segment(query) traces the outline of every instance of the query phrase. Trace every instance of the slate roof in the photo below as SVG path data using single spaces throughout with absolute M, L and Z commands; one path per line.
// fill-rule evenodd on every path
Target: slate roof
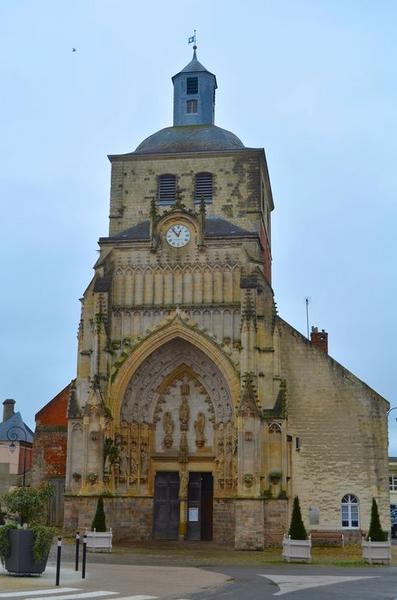
M 0 441 L 26 441 L 33 444 L 33 437 L 34 435 L 32 431 L 23 421 L 20 413 L 16 412 L 8 419 L 0 424 Z
M 231 150 L 244 149 L 244 145 L 236 135 L 229 131 L 210 124 L 203 124 L 201 125 L 180 125 L 164 128 L 158 131 L 141 142 L 138 146 L 133 154 L 182 153 L 186 152 Z
M 239 237 L 256 236 L 256 233 L 244 229 L 220 217 L 210 216 L 205 219 L 205 238 L 222 237 Z M 149 220 L 146 220 L 132 227 L 121 232 L 110 238 L 100 238 L 104 241 L 106 240 L 116 241 L 120 240 L 145 241 L 149 240 L 150 232 L 150 224 Z M 95 289 L 95 291 L 107 291 L 105 290 Z M 105 277 L 100 280 L 102 283 Z M 99 284 L 104 286 L 104 283 Z
M 110 271 L 103 276 L 104 277 L 99 277 L 95 279 L 94 288 L 93 292 L 108 292 L 111 286 L 112 278 Z
M 255 235 L 256 237 L 256 233 L 244 229 L 220 217 L 212 216 L 208 216 L 205 221 L 205 237 L 243 237 Z
M 209 73 L 215 77 L 215 75 L 209 71 L 198 61 L 197 56 L 196 49 L 194 49 L 193 56 L 192 60 L 185 66 L 182 70 L 172 77 L 172 81 L 173 80 L 181 73 L 205 72 Z

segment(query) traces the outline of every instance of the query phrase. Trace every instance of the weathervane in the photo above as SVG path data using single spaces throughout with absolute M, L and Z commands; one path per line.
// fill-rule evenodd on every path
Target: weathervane
M 193 47 L 194 50 L 198 49 L 197 48 L 197 39 L 196 28 L 194 31 L 194 34 L 188 38 L 188 42 L 189 46 L 192 42 L 194 44 Z

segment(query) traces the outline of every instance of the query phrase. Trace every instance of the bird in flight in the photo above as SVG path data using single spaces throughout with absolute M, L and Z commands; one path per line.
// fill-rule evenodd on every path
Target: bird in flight
M 72 52 L 76 52 L 76 48 L 72 48 Z

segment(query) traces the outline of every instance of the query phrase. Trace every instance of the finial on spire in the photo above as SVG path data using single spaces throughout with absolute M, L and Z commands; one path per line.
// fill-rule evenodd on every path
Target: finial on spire
M 197 42 L 197 37 L 196 30 L 195 28 L 193 36 L 191 36 L 188 38 L 188 42 L 189 46 L 192 42 L 194 44 L 193 47 L 194 52 L 193 57 L 194 58 L 196 58 Z

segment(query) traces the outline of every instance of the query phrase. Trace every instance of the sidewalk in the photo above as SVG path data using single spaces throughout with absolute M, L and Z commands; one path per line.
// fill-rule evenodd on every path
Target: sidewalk
M 226 583 L 230 578 L 226 575 L 189 567 L 172 567 L 108 564 L 109 555 L 102 555 L 103 564 L 88 562 L 87 567 L 86 580 L 81 579 L 81 572 L 75 572 L 70 563 L 62 563 L 60 582 L 60 587 L 65 589 L 55 588 L 55 565 L 51 562 L 42 576 L 38 577 L 17 577 L 7 575 L 4 570 L 0 567 L 0 594 L 11 593 L 16 596 L 20 593 L 31 592 L 33 596 L 39 590 L 51 589 L 55 594 L 58 590 L 61 594 L 70 595 L 91 592 L 92 597 L 98 597 L 102 595 L 114 595 L 116 599 L 118 594 L 127 596 L 140 595 L 158 597 L 162 598 L 169 597 L 181 598 L 193 593 L 216 588 Z

